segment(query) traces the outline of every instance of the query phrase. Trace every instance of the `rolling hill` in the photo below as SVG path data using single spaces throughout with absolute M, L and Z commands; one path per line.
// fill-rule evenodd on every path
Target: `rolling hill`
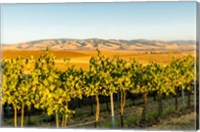
M 23 43 L 15 44 L 3 44 L 2 47 L 3 50 L 42 50 L 46 49 L 47 46 L 51 47 L 51 49 L 56 50 L 96 50 L 94 49 L 98 48 L 101 50 L 122 50 L 141 51 L 187 51 L 191 51 L 195 49 L 195 42 L 191 40 L 185 41 L 182 40 L 178 41 L 166 41 L 148 40 L 144 39 L 130 40 L 122 40 L 110 39 L 106 40 L 102 39 L 93 38 L 91 39 L 51 39 L 32 41 Z

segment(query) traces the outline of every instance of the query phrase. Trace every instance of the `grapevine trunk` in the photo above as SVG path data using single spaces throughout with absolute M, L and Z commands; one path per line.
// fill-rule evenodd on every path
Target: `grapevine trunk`
M 121 105 L 121 127 L 124 127 L 123 117 L 124 115 L 124 110 L 126 98 L 126 92 L 122 90 L 121 91 L 121 101 L 120 99 Z
M 175 97 L 175 110 L 178 110 L 178 99 L 177 94 L 173 97 Z
M 162 98 L 162 92 L 160 90 L 158 93 L 158 115 L 161 116 L 163 111 Z
M 100 96 L 96 95 L 96 116 L 95 123 L 95 127 L 97 127 L 99 119 L 100 109 L 99 97 Z
M 22 103 L 21 114 L 21 127 L 24 127 L 24 103 Z
M 15 104 L 13 102 L 14 114 L 14 127 L 17 127 L 17 109 Z
M 59 115 L 60 114 L 56 113 L 56 127 L 59 128 Z
M 148 93 L 144 93 L 143 95 L 144 101 L 143 107 L 142 118 L 144 120 L 146 120 L 146 111 L 147 101 L 147 97 Z
M 64 127 L 65 115 L 63 113 L 62 117 L 62 121 L 61 126 Z

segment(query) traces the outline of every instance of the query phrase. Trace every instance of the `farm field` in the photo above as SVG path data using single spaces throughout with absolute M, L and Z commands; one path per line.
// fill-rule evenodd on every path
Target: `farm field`
M 137 61 L 142 64 L 147 64 L 152 61 L 154 61 L 160 64 L 164 64 L 165 65 L 169 63 L 172 59 L 173 57 L 176 58 L 180 58 L 189 54 L 193 56 L 194 54 L 194 52 L 193 51 L 183 52 L 179 52 L 175 53 L 171 52 L 161 52 L 145 53 L 126 51 L 100 51 L 107 57 L 113 57 L 117 55 L 122 58 L 128 61 L 131 59 L 129 58 L 135 58 L 136 60 Z M 96 51 L 88 50 L 61 50 L 59 51 L 55 50 L 50 51 L 55 55 L 56 59 L 55 61 L 56 63 L 56 67 L 62 70 L 64 70 L 65 66 L 63 63 L 64 58 L 68 58 L 70 59 L 69 64 L 69 66 L 74 65 L 78 68 L 88 69 L 89 67 L 89 61 L 91 57 L 93 57 L 97 56 L 97 52 Z M 26 58 L 30 58 L 30 56 L 34 56 L 35 60 L 36 59 L 43 53 L 43 50 L 7 50 L 3 51 L 3 58 L 7 59 L 11 58 L 15 58 L 19 56 L 23 56 Z

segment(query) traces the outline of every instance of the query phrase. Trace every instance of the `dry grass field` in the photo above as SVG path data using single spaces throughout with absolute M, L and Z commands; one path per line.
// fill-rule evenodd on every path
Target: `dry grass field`
M 146 64 L 152 61 L 154 61 L 161 64 L 167 64 L 171 61 L 172 57 L 179 58 L 189 54 L 194 55 L 194 52 L 190 51 L 191 52 L 180 52 L 176 53 L 170 52 L 165 52 L 143 53 L 127 51 L 110 51 L 106 50 L 108 51 L 102 51 L 103 54 L 108 57 L 113 57 L 116 55 L 120 56 L 122 58 L 127 60 L 127 61 L 131 58 L 135 58 L 139 63 Z M 62 70 L 64 70 L 66 67 L 63 62 L 63 59 L 66 58 L 70 58 L 69 66 L 70 65 L 74 65 L 78 68 L 88 69 L 89 65 L 89 61 L 92 56 L 97 56 L 97 52 L 93 50 L 92 51 L 88 50 L 52 50 L 54 51 L 50 51 L 55 55 L 56 59 L 56 67 Z M 3 51 L 3 58 L 7 59 L 10 58 L 14 58 L 18 56 L 25 56 L 23 57 L 28 58 L 32 55 L 35 57 L 33 58 L 38 58 L 43 51 L 41 50 L 7 50 Z

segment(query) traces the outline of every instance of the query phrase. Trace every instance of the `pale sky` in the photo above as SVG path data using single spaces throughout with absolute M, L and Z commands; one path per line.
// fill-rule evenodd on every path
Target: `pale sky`
M 4 44 L 10 44 L 44 39 L 65 38 L 87 39 L 88 38 L 115 39 L 123 39 L 127 40 L 138 39 L 165 40 L 195 40 L 196 34 L 196 2 L 134 2 L 130 3 L 93 3 L 49 4 L 1 4 L 1 42 Z

